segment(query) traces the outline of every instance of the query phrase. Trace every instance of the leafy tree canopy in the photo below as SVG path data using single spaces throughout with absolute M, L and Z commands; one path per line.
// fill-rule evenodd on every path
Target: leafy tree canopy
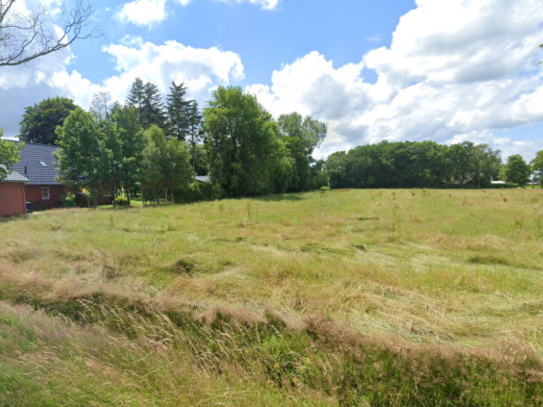
M 93 115 L 78 108 L 67 117 L 63 126 L 57 128 L 58 140 L 58 145 L 61 147 L 57 153 L 57 163 L 60 174 L 60 180 L 69 185 L 84 187 L 92 191 L 95 197 L 99 187 L 99 183 L 104 179 L 108 161 L 104 135 L 96 124 Z
M 262 108 L 255 96 L 245 93 L 238 87 L 221 87 L 213 92 L 212 97 L 204 111 L 204 124 L 206 135 L 206 144 L 209 152 L 211 177 L 222 189 L 227 196 L 235 197 L 256 195 L 266 191 L 269 187 L 274 163 L 273 152 L 277 145 L 278 129 L 270 114 Z
M 318 148 L 326 136 L 327 132 L 327 127 L 325 123 L 315 120 L 308 116 L 304 119 L 299 113 L 292 113 L 287 115 L 281 115 L 278 120 L 278 125 L 281 132 L 281 138 L 286 148 L 292 163 L 292 179 L 288 190 L 293 191 L 299 191 L 308 190 L 312 185 L 312 176 L 311 163 L 314 161 L 311 155 L 316 148 Z
M 521 155 L 514 155 L 509 157 L 507 163 L 501 168 L 500 173 L 500 177 L 508 182 L 514 183 L 520 186 L 525 185 L 529 178 L 531 173 L 531 169 L 529 165 L 524 160 Z
M 2 139 L 3 135 L 3 130 L 4 129 L 0 128 L 0 182 L 11 172 L 13 165 L 20 161 L 20 150 L 24 147 L 24 143 L 20 143 L 16 144 Z
M 539 151 L 534 159 L 531 163 L 531 169 L 535 176 L 535 179 L 539 180 L 541 183 L 541 187 L 543 190 L 543 150 Z
M 71 99 L 60 97 L 46 99 L 33 106 L 26 108 L 20 126 L 20 139 L 29 143 L 51 144 L 52 145 L 56 144 L 57 138 L 56 130 L 57 126 L 63 126 L 65 120 L 77 107 Z

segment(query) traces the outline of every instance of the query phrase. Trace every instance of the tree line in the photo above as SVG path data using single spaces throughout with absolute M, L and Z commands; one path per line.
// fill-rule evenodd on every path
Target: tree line
M 489 186 L 492 179 L 505 181 L 517 185 L 525 185 L 533 174 L 535 179 L 543 180 L 543 151 L 540 151 L 530 165 L 519 155 L 510 156 L 505 164 L 502 164 L 501 151 L 490 148 L 487 144 L 478 144 L 468 141 L 451 145 L 443 145 L 432 141 L 414 142 L 392 142 L 384 141 L 378 144 L 359 146 L 347 152 L 343 151 L 332 154 L 327 159 L 325 167 L 331 188 L 371 188 L 458 187 L 474 186 L 480 188 Z
M 255 96 L 245 93 L 238 87 L 218 87 L 202 111 L 196 101 L 186 98 L 187 90 L 183 84 L 172 83 L 169 93 L 163 98 L 157 86 L 138 79 L 134 81 L 125 103 L 113 102 L 107 92 L 95 94 L 89 112 L 79 108 L 69 99 L 57 97 L 27 108 L 20 126 L 20 139 L 27 142 L 59 145 L 58 163 L 62 181 L 75 190 L 84 189 L 96 196 L 107 194 L 124 195 L 128 201 L 136 194 L 151 202 L 176 202 L 225 197 L 253 196 L 268 193 L 298 192 L 326 186 L 334 188 L 388 188 L 489 186 L 492 177 L 523 186 L 532 174 L 535 179 L 543 179 L 543 151 L 528 165 L 520 155 L 511 156 L 503 165 L 500 152 L 486 145 L 469 142 L 445 145 L 430 141 L 418 142 L 387 142 L 362 146 L 330 155 L 327 160 L 316 161 L 312 155 L 326 137 L 327 127 L 325 123 L 294 113 L 274 118 L 259 103 Z M 211 184 L 192 183 L 195 175 L 209 175 Z
M 245 93 L 238 87 L 220 87 L 214 91 L 206 108 L 201 111 L 196 101 L 186 98 L 187 88 L 172 82 L 169 93 L 164 99 L 155 84 L 142 82 L 139 78 L 134 81 L 125 103 L 112 103 L 109 94 L 102 92 L 95 95 L 88 112 L 80 108 L 69 99 L 57 97 L 27 108 L 20 126 L 20 139 L 32 143 L 54 144 L 60 147 L 57 158 L 61 181 L 75 190 L 88 190 L 96 197 L 111 193 L 124 195 L 128 200 L 136 194 L 141 194 L 146 201 L 168 201 L 175 202 L 210 198 L 252 196 L 268 193 L 299 192 L 326 185 L 327 181 L 324 175 L 324 161 L 316 162 L 311 155 L 326 137 L 327 127 L 324 123 L 296 113 L 281 116 L 276 120 L 258 102 L 255 96 Z M 191 183 L 196 175 L 209 175 L 212 182 L 208 184 Z

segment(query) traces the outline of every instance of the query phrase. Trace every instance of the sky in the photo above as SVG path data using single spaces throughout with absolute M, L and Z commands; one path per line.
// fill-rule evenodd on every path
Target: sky
M 94 22 L 104 33 L 104 37 L 74 43 L 69 49 L 40 59 L 26 66 L 0 68 L 0 124 L 9 138 L 17 136 L 24 109 L 49 97 L 62 96 L 71 98 L 86 110 L 97 91 L 108 91 L 114 100 L 123 102 L 135 77 L 155 83 L 165 96 L 173 80 L 188 87 L 188 97 L 196 99 L 203 108 L 218 85 L 238 86 L 257 96 L 262 105 L 275 116 L 295 111 L 326 122 L 329 133 L 315 157 L 324 158 L 331 153 L 385 140 L 435 141 L 448 144 L 469 140 L 490 145 L 501 150 L 504 157 L 521 153 L 529 161 L 543 148 L 543 65 L 536 65 L 543 57 L 543 10 L 540 0 L 336 0 L 332 2 L 322 0 L 93 0 Z M 45 7 L 49 10 L 53 30 L 61 3 L 70 8 L 75 1 L 39 0 L 17 0 L 18 11 L 25 12 Z

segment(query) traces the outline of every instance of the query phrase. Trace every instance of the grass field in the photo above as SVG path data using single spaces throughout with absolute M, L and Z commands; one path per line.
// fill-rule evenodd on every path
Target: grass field
M 543 191 L 521 190 L 339 190 L 194 204 L 117 210 L 58 210 L 0 222 L 0 406 L 258 406 L 379 406 L 543 406 Z

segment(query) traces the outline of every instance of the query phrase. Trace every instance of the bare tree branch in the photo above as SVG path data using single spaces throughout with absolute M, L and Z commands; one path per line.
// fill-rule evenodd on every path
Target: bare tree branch
M 19 0 L 0 0 L 0 66 L 15 66 L 25 64 L 38 58 L 61 50 L 70 46 L 74 41 L 100 37 L 102 33 L 98 27 L 92 27 L 94 12 L 90 0 L 77 0 L 74 9 L 68 9 L 63 5 L 61 9 L 60 18 L 54 21 L 46 9 L 28 12 L 18 10 L 14 5 Z M 54 28 L 55 24 L 62 28 L 63 32 L 59 39 Z

